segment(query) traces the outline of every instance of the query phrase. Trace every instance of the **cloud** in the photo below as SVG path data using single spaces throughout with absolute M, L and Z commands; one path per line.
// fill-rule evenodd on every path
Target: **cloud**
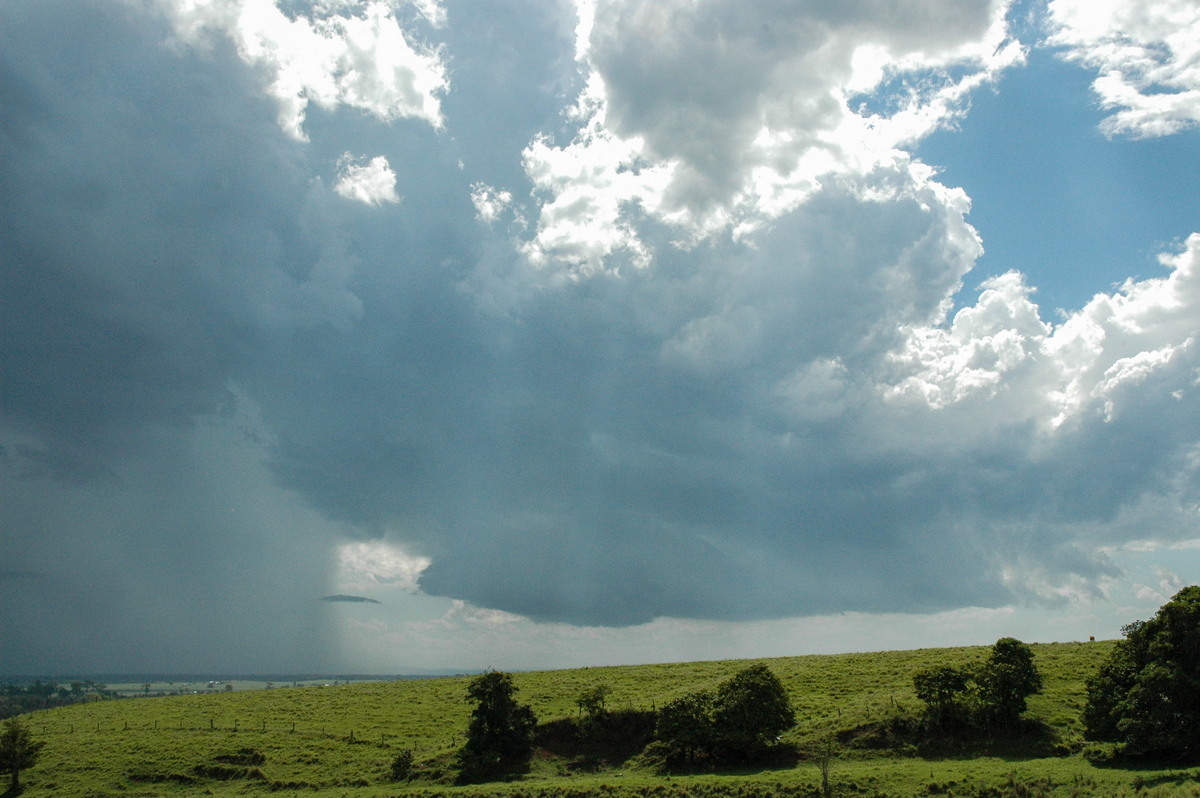
M 1106 134 L 1144 138 L 1170 135 L 1200 123 L 1200 7 L 1190 0 L 1158 0 L 1154 2 L 1054 0 L 1049 5 L 1050 20 L 1055 27 L 1051 42 L 1066 48 L 1063 56 L 1100 73 L 1091 85 L 1106 110 L 1116 110 L 1100 125 Z
M 226 663 L 275 670 L 346 662 L 382 628 L 396 646 L 453 639 L 482 659 L 497 639 L 613 641 L 619 627 L 643 642 L 657 629 L 710 629 L 850 613 L 953 613 L 999 619 L 1010 606 L 1086 606 L 1112 588 L 1128 541 L 1174 544 L 1197 537 L 1198 235 L 1165 250 L 1161 275 L 1128 282 L 1059 317 L 1046 319 L 1024 274 L 976 275 L 986 236 L 969 224 L 970 198 L 904 150 L 908 143 L 965 112 L 971 92 L 1021 63 L 1000 3 L 930 3 L 899 15 L 889 3 L 789 8 L 770 4 L 598 2 L 592 5 L 484 4 L 472 16 L 397 5 L 245 2 L 125 4 L 16 0 L 0 30 L 0 297 L 2 515 L 0 623 L 22 641 L 0 668 L 52 669 L 62 662 L 111 669 L 160 641 L 158 667 Z M 332 594 L 387 598 L 386 605 L 349 608 L 312 599 Z M 431 609 L 421 628 L 384 622 L 414 606 Z M 493 630 L 473 644 L 461 643 L 470 628 Z
M 384 585 L 416 593 L 418 579 L 421 573 L 430 563 L 428 558 L 411 556 L 402 549 L 381 540 L 347 542 L 338 548 L 340 572 L 338 578 L 340 584 L 345 585 L 350 589 L 364 591 L 373 586 Z
M 535 140 L 525 151 L 525 168 L 542 201 L 537 236 L 528 243 L 528 254 L 540 263 L 557 262 L 565 269 L 594 274 L 611 255 L 615 265 L 645 266 L 651 254 L 634 221 L 644 214 L 670 226 L 672 239 L 690 245 L 718 231 L 732 229 L 740 236 L 793 209 L 834 175 L 868 173 L 904 158 L 895 148 L 920 138 L 960 113 L 967 92 L 1023 58 L 1020 45 L 1006 37 L 1003 3 L 931 4 L 918 12 L 870 3 L 835 8 L 783 7 L 769 3 L 659 3 L 615 0 L 580 4 L 576 52 L 589 80 L 571 113 L 581 123 L 571 143 L 559 146 L 546 137 Z
M 413 43 L 385 2 L 354 3 L 352 8 L 327 9 L 316 3 L 312 16 L 286 14 L 271 0 L 156 0 L 151 4 L 168 19 L 182 42 L 203 46 L 212 33 L 228 36 L 245 62 L 263 70 L 269 77 L 268 93 L 278 102 L 280 126 L 296 139 L 305 140 L 304 124 L 307 106 L 311 102 L 328 109 L 343 105 L 361 110 L 380 119 L 419 118 L 439 128 L 442 123 L 439 95 L 448 88 L 445 68 L 436 52 Z M 437 2 L 423 2 L 419 7 L 435 25 L 444 19 Z
M 355 163 L 352 156 L 348 153 L 343 156 L 339 178 L 333 190 L 341 196 L 371 205 L 400 202 L 400 198 L 396 192 L 396 174 L 384 156 L 376 156 L 365 164 Z

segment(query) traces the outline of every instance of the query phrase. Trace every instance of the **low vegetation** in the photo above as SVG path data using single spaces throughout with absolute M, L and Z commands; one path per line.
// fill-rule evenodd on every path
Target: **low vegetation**
M 651 798 L 783 796 L 1200 796 L 1200 769 L 1193 750 L 1143 745 L 1144 722 L 1128 723 L 1120 712 L 1148 706 L 1145 693 L 1164 684 L 1162 672 L 1195 676 L 1192 638 L 1178 635 L 1180 620 L 1193 624 L 1200 595 L 1184 594 L 1152 620 L 1132 628 L 1124 641 L 1030 645 L 1004 638 L 996 646 L 524 673 L 94 702 L 41 710 L 19 721 L 41 748 L 35 764 L 20 772 L 25 796 L 295 795 L 368 797 L 505 796 L 512 798 Z M 1183 646 L 1167 664 L 1153 660 L 1171 649 L 1164 639 Z M 1171 716 L 1159 701 L 1150 717 L 1155 723 Z M 1196 687 L 1186 680 L 1177 685 L 1192 700 Z

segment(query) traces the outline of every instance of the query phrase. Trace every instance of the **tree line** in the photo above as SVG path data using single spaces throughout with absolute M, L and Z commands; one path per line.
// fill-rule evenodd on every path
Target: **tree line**
M 39 679 L 27 684 L 8 683 L 0 684 L 0 719 L 14 716 L 34 711 L 115 696 L 104 684 L 88 679 L 68 682 L 46 681 Z

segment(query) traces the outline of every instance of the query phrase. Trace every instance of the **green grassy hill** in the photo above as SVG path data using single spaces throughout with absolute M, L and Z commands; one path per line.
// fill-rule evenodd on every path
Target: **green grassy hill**
M 1031 699 L 1029 715 L 1046 726 L 1040 740 L 989 744 L 934 756 L 916 749 L 871 747 L 878 731 L 890 718 L 918 711 L 911 680 L 913 672 L 937 664 L 964 664 L 985 659 L 986 647 L 764 659 L 790 692 L 799 724 L 783 738 L 807 754 L 794 766 L 692 775 L 662 776 L 636 758 L 605 762 L 582 773 L 569 758 L 539 749 L 530 772 L 513 782 L 454 787 L 453 753 L 462 744 L 471 706 L 465 700 L 467 677 L 106 701 L 42 711 L 25 717 L 33 733 L 47 743 L 37 766 L 22 775 L 26 796 L 291 795 L 338 796 L 449 795 L 556 796 L 724 796 L 820 795 L 821 776 L 814 757 L 831 744 L 830 778 L 833 794 L 875 796 L 1200 795 L 1200 770 L 1134 770 L 1094 766 L 1082 754 L 1080 711 L 1084 700 L 1083 683 L 1110 650 L 1111 642 L 1032 645 L 1045 682 L 1045 692 Z M 575 697 L 590 687 L 609 686 L 608 709 L 653 709 L 687 692 L 713 687 L 749 663 L 742 661 L 597 668 L 514 674 L 518 700 L 531 705 L 542 723 L 576 715 Z M 389 764 L 402 748 L 414 752 L 419 776 L 407 784 L 388 781 Z

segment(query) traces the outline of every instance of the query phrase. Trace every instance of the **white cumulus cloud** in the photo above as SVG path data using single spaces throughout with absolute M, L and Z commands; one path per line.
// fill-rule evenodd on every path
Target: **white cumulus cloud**
M 443 124 L 439 97 L 449 87 L 445 67 L 438 53 L 413 42 L 384 1 L 356 4 L 354 10 L 332 9 L 324 16 L 289 16 L 272 0 L 151 0 L 171 22 L 178 36 L 185 42 L 202 45 L 207 34 L 221 34 L 233 41 L 243 61 L 264 70 L 270 81 L 268 91 L 277 101 L 279 125 L 292 136 L 303 141 L 306 109 L 310 102 L 327 109 L 346 104 L 385 121 L 415 117 L 439 128 Z M 422 3 L 432 12 L 439 7 L 432 3 Z
M 566 268 L 594 272 L 613 253 L 644 266 L 650 253 L 636 222 L 641 214 L 668 225 L 675 243 L 690 247 L 720 229 L 741 235 L 765 225 L 804 201 L 834 174 L 861 174 L 907 159 L 895 148 L 920 138 L 960 111 L 965 93 L 1023 57 L 1021 46 L 1005 37 L 1004 2 L 930 3 L 916 11 L 876 2 L 847 6 L 790 6 L 764 2 L 603 0 L 581 3 L 576 54 L 589 79 L 573 114 L 581 122 L 574 140 L 562 146 L 539 138 L 525 152 L 526 169 L 544 203 L 530 253 L 537 261 L 560 261 Z
M 1139 137 L 1152 137 L 1172 134 L 1200 123 L 1200 4 L 1194 0 L 1054 0 L 1049 4 L 1050 17 L 1056 29 L 1051 41 L 1067 48 L 1065 56 L 1099 72 L 1092 86 L 1105 108 L 1113 112 L 1101 125 L 1106 133 Z
M 385 156 L 377 156 L 364 163 L 356 163 L 350 154 L 346 153 L 341 160 L 339 178 L 334 188 L 337 194 L 346 198 L 356 200 L 369 205 L 400 202 L 400 198 L 396 191 L 397 177 Z

